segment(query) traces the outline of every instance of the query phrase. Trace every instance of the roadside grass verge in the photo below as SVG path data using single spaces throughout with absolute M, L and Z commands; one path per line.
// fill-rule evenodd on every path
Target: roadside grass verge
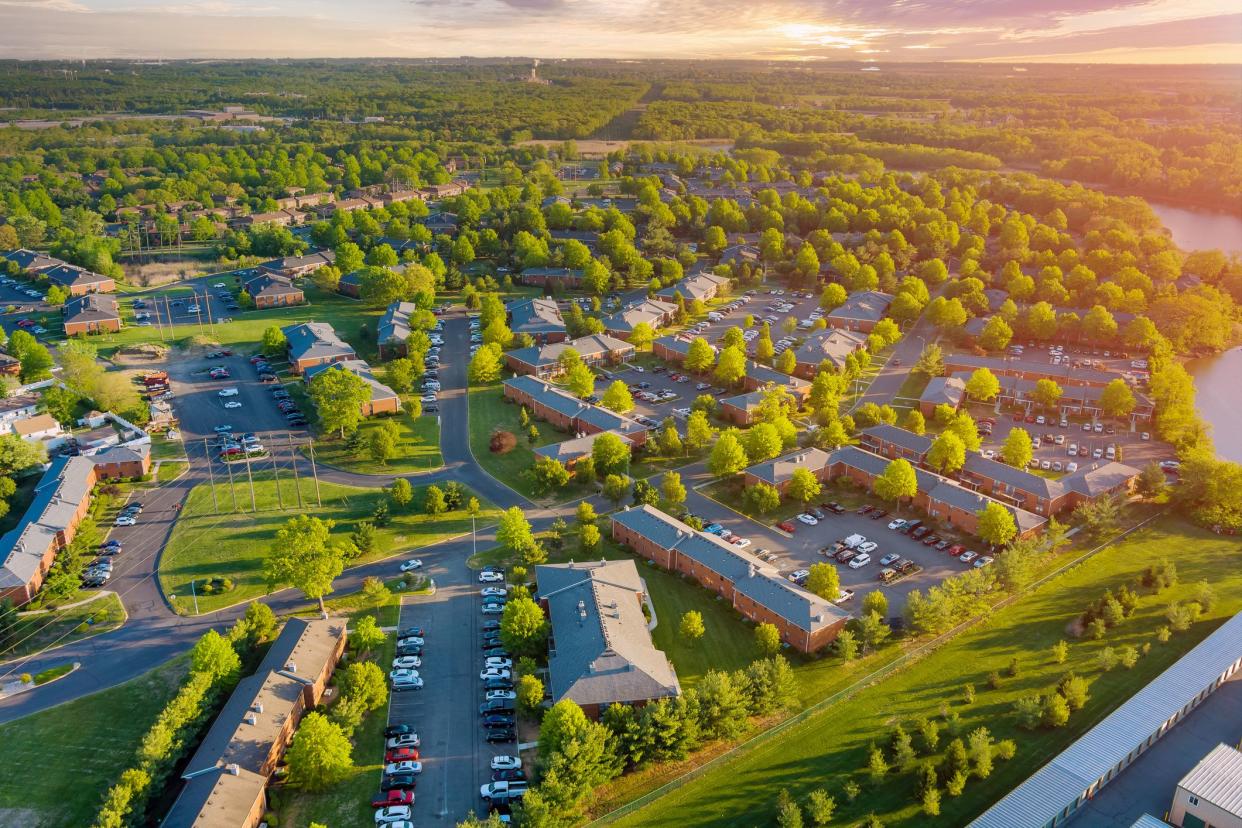
M 122 603 L 117 595 L 110 593 L 96 597 L 87 603 L 65 609 L 52 609 L 45 613 L 20 615 L 12 634 L 13 647 L 0 651 L 0 661 L 31 655 L 53 646 L 59 646 L 116 629 L 122 625 L 126 616 Z
M 619 825 L 751 825 L 774 815 L 776 792 L 785 787 L 799 800 L 820 786 L 838 799 L 837 819 L 850 824 L 872 811 L 888 825 L 965 824 L 1160 673 L 1242 606 L 1242 573 L 1228 565 L 1238 554 L 1238 541 L 1214 535 L 1167 516 L 1127 537 L 998 611 L 937 649 L 846 700 L 835 703 L 616 820 Z M 933 759 L 941 760 L 949 740 L 986 726 L 996 740 L 1013 739 L 1019 745 L 1015 759 L 998 763 L 988 780 L 971 779 L 961 797 L 944 797 L 939 819 L 928 819 L 917 806 L 915 774 L 892 772 L 879 784 L 868 781 L 865 771 L 869 744 L 886 745 L 893 726 L 903 721 L 908 731 L 924 715 L 947 726 Z M 1070 632 L 1077 616 L 1106 590 L 1133 583 L 1149 564 L 1166 556 L 1176 549 L 1179 584 L 1156 595 L 1144 589 L 1137 612 L 1099 641 L 1076 640 Z M 1070 670 L 1090 681 L 1090 700 L 1062 729 L 1019 730 L 1011 707 L 1020 696 L 1047 692 Z M 1197 580 L 1209 580 L 1219 600 L 1192 629 L 1161 645 L 1155 636 L 1170 602 L 1194 597 Z M 1142 647 L 1152 645 L 1132 669 L 1101 670 L 1098 657 L 1103 647 Z M 1068 661 L 1057 665 L 1050 655 L 1051 645 L 1062 639 L 1070 642 Z M 861 785 L 865 794 L 850 804 L 842 791 L 849 779 Z M 964 686 L 972 683 L 978 696 L 972 705 L 965 701 Z M 1012 657 L 1018 657 L 1019 675 L 1006 675 Z M 990 673 L 1002 676 L 997 690 L 989 688 Z M 942 706 L 949 711 L 950 722 L 941 719 Z
M 333 537 L 347 538 L 359 521 L 370 520 L 378 505 L 390 502 L 385 489 L 341 485 L 320 481 L 318 486 L 323 506 L 317 505 L 315 481 L 304 476 L 296 483 L 290 474 L 282 475 L 278 486 L 269 473 L 254 475 L 254 494 L 258 512 L 251 512 L 251 492 L 246 476 L 234 474 L 234 485 L 218 482 L 214 485 L 221 514 L 214 514 L 211 484 L 201 484 L 192 490 L 160 562 L 159 577 L 164 594 L 177 595 L 175 605 L 181 612 L 193 612 L 190 583 L 196 581 L 199 612 L 204 613 L 257 598 L 271 591 L 263 575 L 263 565 L 276 532 L 295 515 L 306 514 L 336 521 Z M 390 506 L 388 525 L 377 528 L 375 550 L 347 563 L 351 566 L 412 550 L 470 531 L 471 521 L 464 508 L 434 516 L 422 513 L 421 506 L 426 486 L 414 486 L 414 499 L 403 511 Z M 230 579 L 233 589 L 210 595 L 201 594 L 201 585 L 211 579 Z M 496 519 L 500 511 L 482 499 L 478 521 L 484 525 Z
M 162 461 L 159 465 L 156 476 L 156 481 L 161 484 L 173 481 L 186 472 L 189 467 L 189 463 L 180 461 Z
M 142 737 L 177 690 L 188 664 L 185 658 L 175 659 L 127 683 L 0 726 L 0 763 L 13 771 L 0 774 L 0 823 L 15 825 L 81 826 L 93 824 L 101 799 L 123 768 L 128 767 Z M 71 771 L 66 769 L 66 761 L 73 763 Z
M 352 473 L 380 475 L 412 474 L 436 469 L 443 465 L 440 449 L 440 425 L 438 417 L 429 414 L 415 419 L 403 412 L 386 418 L 370 418 L 359 425 L 358 433 L 360 438 L 356 449 L 349 448 L 347 441 L 339 439 L 336 435 L 324 435 L 314 441 L 315 460 Z M 384 463 L 373 460 L 368 451 L 369 434 L 380 428 L 384 421 L 396 423 L 399 433 L 396 456 Z

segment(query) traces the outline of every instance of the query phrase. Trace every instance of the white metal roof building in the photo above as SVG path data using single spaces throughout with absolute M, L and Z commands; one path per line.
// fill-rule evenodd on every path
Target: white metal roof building
M 1242 666 L 1242 613 L 1234 616 L 1107 717 L 970 824 L 971 828 L 1050 828 L 1068 823 L 1091 797 L 1204 700 Z

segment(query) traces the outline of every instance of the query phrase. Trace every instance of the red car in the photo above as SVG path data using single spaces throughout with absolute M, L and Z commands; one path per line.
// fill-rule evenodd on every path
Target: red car
M 420 761 L 420 756 L 418 748 L 396 748 L 386 752 L 385 763 L 394 763 L 404 761 Z
M 35 321 L 28 319 L 22 319 L 17 321 L 16 326 L 23 328 L 35 327 Z
M 413 805 L 415 798 L 414 792 L 410 790 L 394 789 L 389 791 L 377 793 L 373 798 L 371 802 L 372 807 L 378 809 L 390 806 Z
M 777 528 L 791 534 L 795 533 L 795 527 L 792 521 L 784 521 L 777 524 Z

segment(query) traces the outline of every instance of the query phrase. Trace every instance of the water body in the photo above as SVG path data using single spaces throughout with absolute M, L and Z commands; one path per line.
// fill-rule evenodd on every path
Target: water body
M 1242 253 L 1242 215 L 1195 210 L 1153 202 L 1149 202 L 1152 209 L 1170 231 L 1174 242 L 1182 249 L 1188 251 L 1211 249 L 1220 249 L 1227 253 Z
M 1242 413 L 1242 346 L 1238 346 L 1215 356 L 1189 361 L 1186 366 L 1195 379 L 1197 408 L 1200 416 L 1212 426 L 1212 435 L 1218 455 L 1222 458 L 1242 463 L 1242 429 L 1238 420 Z

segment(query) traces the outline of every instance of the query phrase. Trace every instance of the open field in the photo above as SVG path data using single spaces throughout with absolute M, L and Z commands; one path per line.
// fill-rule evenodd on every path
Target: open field
M 1163 518 L 1051 581 L 900 672 L 800 722 L 621 819 L 616 824 L 753 825 L 758 813 L 773 813 L 776 793 L 784 786 L 800 798 L 819 786 L 838 798 L 838 819 L 850 822 L 873 810 L 888 825 L 965 824 L 1191 648 L 1223 619 L 1242 608 L 1242 574 L 1227 565 L 1239 553 L 1238 541 L 1204 532 L 1172 518 Z M 943 704 L 960 718 L 955 731 L 963 738 L 977 727 L 986 726 L 997 740 L 1014 739 L 1019 745 L 1015 759 L 999 763 L 988 780 L 972 779 L 961 797 L 944 797 L 941 817 L 929 820 L 916 806 L 914 774 L 893 773 L 878 787 L 865 779 L 866 752 L 871 741 L 882 742 L 895 724 L 938 715 Z M 1180 584 L 1156 596 L 1145 589 L 1137 612 L 1098 642 L 1073 639 L 1068 631 L 1073 620 L 1106 589 L 1133 582 L 1148 564 L 1166 555 L 1176 549 Z M 1018 697 L 1047 691 L 1070 669 L 1090 681 L 1090 702 L 1061 730 L 1019 730 L 1010 708 Z M 1210 579 L 1219 601 L 1192 630 L 1161 644 L 1154 637 L 1170 601 L 1192 597 L 1200 579 Z M 1102 647 L 1143 646 L 1153 646 L 1134 668 L 1101 672 L 1097 660 Z M 988 689 L 988 674 L 1005 670 L 1014 655 L 1019 656 L 1020 676 L 1003 678 L 998 689 Z M 1071 641 L 1067 663 L 1054 664 L 1048 649 L 1062 638 Z M 841 789 L 850 778 L 862 785 L 865 793 L 853 804 L 847 803 Z M 969 682 L 978 690 L 975 703 L 965 703 L 962 688 Z M 946 732 L 941 740 L 939 758 L 952 735 Z
M 270 591 L 262 572 L 269 545 L 278 529 L 296 514 L 308 514 L 336 521 L 334 537 L 346 538 L 359 520 L 369 520 L 379 502 L 389 500 L 384 489 L 362 488 L 319 482 L 322 506 L 316 504 L 314 480 L 301 478 L 302 507 L 298 506 L 297 491 L 292 477 L 281 478 L 279 488 L 269 475 L 255 476 L 255 495 L 259 512 L 231 512 L 234 502 L 227 483 L 215 485 L 222 514 L 214 514 L 211 485 L 199 485 L 190 494 L 160 563 L 160 583 L 165 593 L 178 595 L 179 610 L 190 611 L 190 582 L 216 578 L 231 578 L 234 588 L 221 594 L 197 596 L 199 611 L 204 613 L 256 598 Z M 415 499 L 403 512 L 392 508 L 388 525 L 378 529 L 375 551 L 351 561 L 350 565 L 378 559 L 431 544 L 470 531 L 471 520 L 462 509 L 431 517 L 418 511 L 424 487 L 414 487 Z M 250 490 L 243 478 L 233 486 L 238 508 L 250 508 Z M 484 501 L 478 520 L 485 524 L 496 517 L 499 511 Z
M 359 425 L 360 445 L 355 451 L 348 448 L 347 443 L 333 435 L 326 435 L 314 441 L 315 461 L 355 473 L 381 475 L 425 472 L 443 466 L 439 445 L 440 424 L 438 416 L 427 415 L 414 419 L 403 412 L 391 417 L 367 419 Z M 372 460 L 367 448 L 370 433 L 378 429 L 385 421 L 395 423 L 399 431 L 396 455 L 385 464 Z
M 34 825 L 64 827 L 92 825 L 102 796 L 132 759 L 140 740 L 177 688 L 186 668 L 186 659 L 181 657 L 127 683 L 0 727 L 0 763 L 10 771 L 0 775 L 0 827 L 21 828 Z

